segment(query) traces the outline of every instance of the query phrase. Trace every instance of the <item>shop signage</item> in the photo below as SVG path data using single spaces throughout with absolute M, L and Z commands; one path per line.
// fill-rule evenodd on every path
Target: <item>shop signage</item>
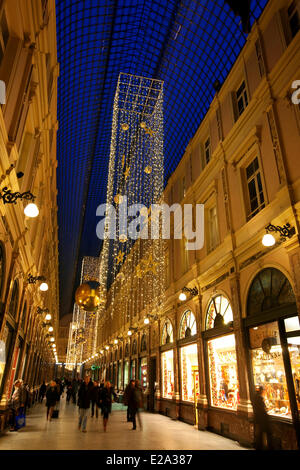
M 100 366 L 92 365 L 91 368 L 91 370 L 95 370 L 100 369 Z

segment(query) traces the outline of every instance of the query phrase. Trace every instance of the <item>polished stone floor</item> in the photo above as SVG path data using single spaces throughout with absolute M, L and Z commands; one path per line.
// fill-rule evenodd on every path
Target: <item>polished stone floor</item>
M 35 405 L 28 413 L 26 426 L 17 432 L 6 432 L 0 435 L 0 450 L 178 450 L 244 450 L 238 443 L 213 433 L 198 431 L 192 426 L 182 422 L 176 421 L 164 416 L 145 412 L 141 414 L 143 429 L 132 430 L 132 424 L 126 421 L 126 409 L 123 405 L 113 404 L 113 410 L 110 416 L 106 433 L 103 433 L 102 418 L 88 418 L 86 434 L 78 430 L 78 407 L 72 404 L 67 404 L 63 397 L 60 406 L 59 419 L 54 419 L 50 422 L 46 422 L 46 408 L 44 403 Z

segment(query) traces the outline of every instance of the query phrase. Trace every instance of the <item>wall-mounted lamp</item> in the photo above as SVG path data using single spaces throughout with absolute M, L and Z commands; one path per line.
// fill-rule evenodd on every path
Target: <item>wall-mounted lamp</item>
M 33 201 L 35 200 L 35 196 L 29 191 L 27 191 L 23 193 L 17 192 L 13 192 L 9 189 L 7 187 L 3 187 L 1 195 L 0 193 L 0 199 L 2 199 L 4 204 L 16 204 L 16 203 L 18 199 L 22 200 Z M 31 202 L 24 208 L 24 212 L 26 216 L 31 217 L 36 217 L 39 213 L 39 211 L 35 203 Z
M 136 328 L 130 327 L 127 334 L 129 335 L 127 336 L 131 336 L 133 332 L 139 331 L 138 330 L 138 328 Z
M 33 276 L 31 273 L 30 275 L 29 273 L 27 282 L 30 284 L 34 284 L 38 281 L 46 281 L 46 278 L 43 276 Z
M 192 297 L 197 296 L 199 292 L 197 287 L 189 288 L 185 286 L 185 287 L 182 288 L 182 291 L 179 296 L 179 300 L 184 301 L 188 298 L 187 297 L 185 293 L 186 292 L 190 293 Z
M 296 233 L 295 228 L 296 227 L 291 227 L 289 223 L 287 223 L 282 227 L 273 225 L 270 223 L 265 229 L 267 233 L 263 236 L 262 240 L 262 244 L 267 247 L 272 246 L 275 244 L 275 239 L 273 235 L 268 232 L 278 232 L 280 235 L 280 240 L 285 242 L 286 238 L 290 238 Z
M 47 321 L 51 320 L 52 317 L 50 313 L 47 313 L 46 317 L 45 315 L 45 320 Z
M 146 324 L 146 325 L 150 323 L 150 320 L 154 320 L 154 321 L 158 319 L 158 316 L 157 315 L 149 314 L 147 315 L 146 316 L 144 320 L 144 324 Z

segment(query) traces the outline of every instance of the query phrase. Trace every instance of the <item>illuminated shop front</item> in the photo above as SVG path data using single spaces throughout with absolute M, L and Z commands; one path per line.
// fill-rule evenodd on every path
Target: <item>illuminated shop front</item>
M 118 379 L 117 388 L 119 389 L 123 389 L 122 374 L 122 361 L 119 361 L 118 366 Z
M 162 394 L 163 398 L 167 398 L 171 399 L 173 395 L 174 389 L 174 371 L 173 354 L 173 350 L 169 350 L 161 354 L 161 358 L 162 380 Z
M 129 361 L 125 361 L 124 364 L 124 387 L 126 387 L 126 386 L 129 382 Z
M 140 379 L 141 385 L 144 391 L 147 387 L 148 376 L 147 371 L 147 358 L 145 357 L 140 359 Z
M 258 386 L 263 386 L 263 396 L 268 414 L 274 418 L 293 423 L 299 443 L 300 439 L 299 412 L 300 404 L 299 388 L 300 380 L 300 327 L 293 290 L 291 284 L 281 271 L 274 268 L 264 268 L 254 279 L 249 290 L 247 302 L 247 318 L 244 322 L 248 328 L 248 337 L 251 360 L 250 372 L 252 381 L 252 394 Z
M 213 339 L 208 342 L 209 375 L 210 383 L 210 402 L 212 406 L 236 410 L 239 402 L 239 395 L 237 373 L 237 366 L 235 344 L 235 338 L 233 334 Z
M 161 389 L 162 397 L 168 399 L 172 399 L 174 392 L 174 356 L 173 349 L 170 349 L 161 353 L 161 373 L 162 387 Z M 162 329 L 161 344 L 162 347 L 172 347 L 173 339 L 173 329 L 171 321 L 167 319 L 164 324 Z
M 181 399 L 184 401 L 196 402 L 195 401 L 199 395 L 199 381 L 198 358 L 198 351 L 196 342 L 197 338 L 197 334 L 196 319 L 192 311 L 186 310 L 182 316 L 180 324 L 179 335 L 179 343 L 180 347 L 179 351 L 180 357 L 180 370 L 181 392 Z M 190 343 L 194 341 L 191 345 Z
M 222 294 L 218 294 L 210 300 L 206 314 L 205 331 L 203 335 L 207 342 L 207 354 L 209 385 L 209 401 L 211 406 L 225 409 L 236 410 L 240 401 L 237 369 L 236 348 L 235 337 L 232 333 L 233 319 L 232 309 L 229 300 Z
M 196 397 L 200 396 L 199 395 L 199 383 L 198 360 L 198 355 L 197 344 L 193 344 L 180 348 L 180 355 L 181 377 L 181 400 L 195 402 L 195 386 L 196 388 Z

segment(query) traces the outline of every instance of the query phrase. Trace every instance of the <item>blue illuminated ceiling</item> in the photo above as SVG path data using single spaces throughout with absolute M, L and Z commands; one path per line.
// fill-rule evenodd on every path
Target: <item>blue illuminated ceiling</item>
M 165 170 L 166 180 L 176 167 L 187 145 L 207 111 L 215 93 L 213 85 L 216 79 L 223 83 L 246 40 L 240 17 L 235 15 L 226 2 L 222 0 L 56 0 L 58 60 L 60 64 L 60 75 L 58 83 L 58 213 L 59 235 L 60 303 L 60 316 L 70 313 L 73 309 L 74 291 L 78 284 L 82 256 L 98 256 L 102 244 L 96 236 L 96 226 L 99 220 L 96 216 L 96 206 L 106 201 L 106 194 L 113 102 L 118 76 L 122 72 L 164 80 L 164 114 Z M 251 0 L 250 5 L 250 25 L 259 17 L 268 0 Z M 246 0 L 228 4 L 247 4 Z

